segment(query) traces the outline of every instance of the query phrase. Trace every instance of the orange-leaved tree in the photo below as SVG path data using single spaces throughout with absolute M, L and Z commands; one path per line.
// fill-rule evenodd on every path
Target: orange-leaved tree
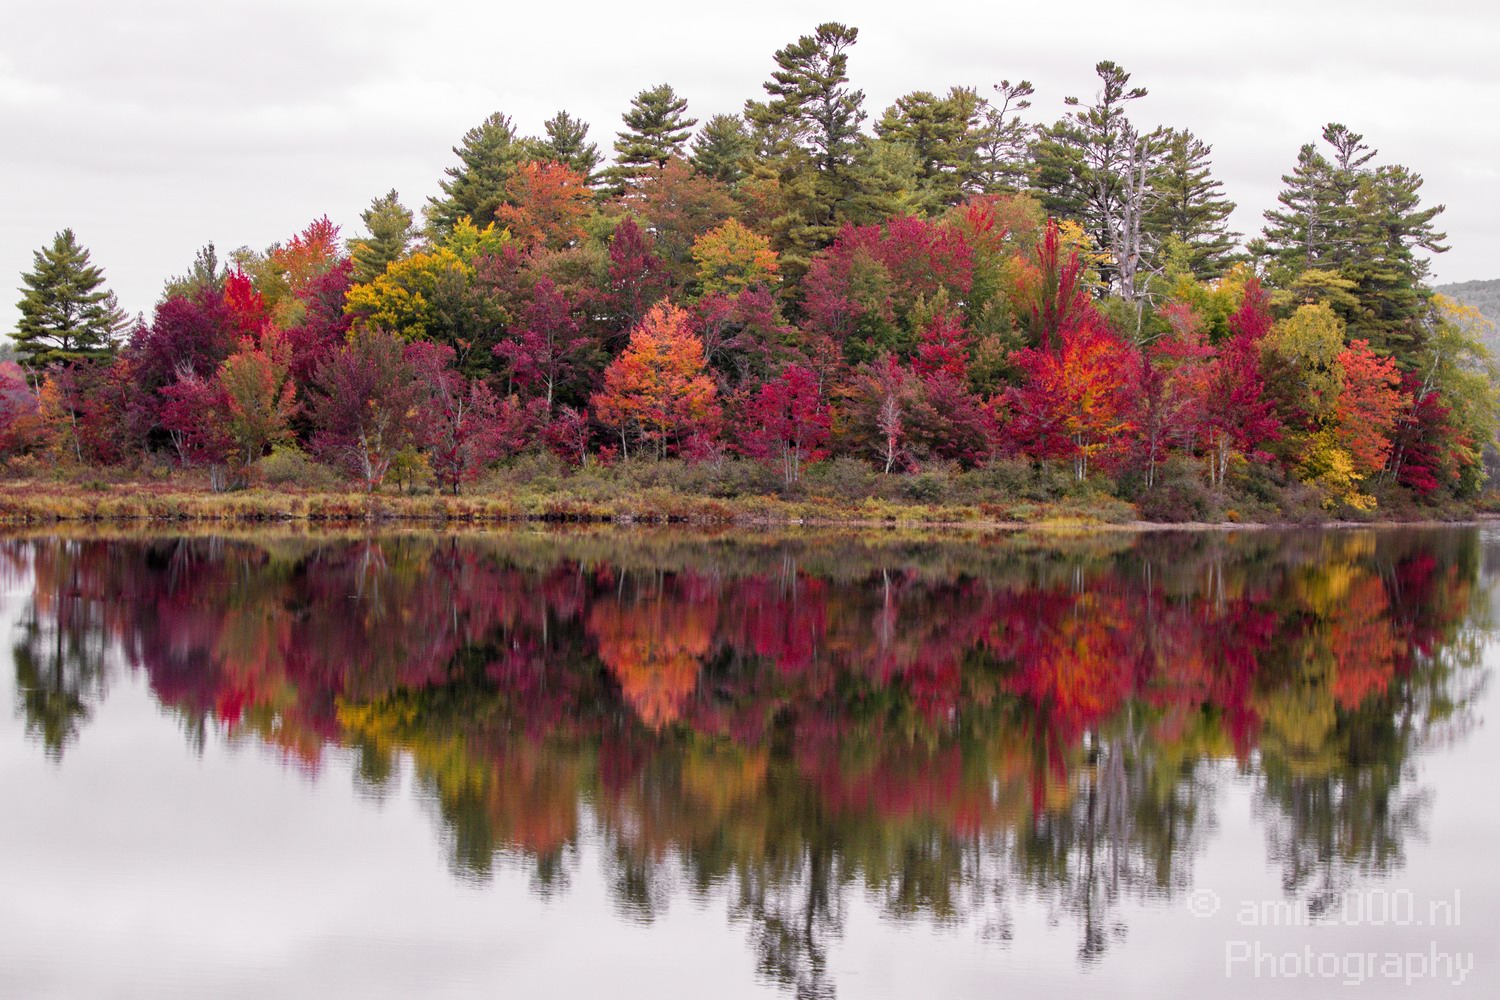
M 712 439 L 718 432 L 721 413 L 714 382 L 707 373 L 702 341 L 690 331 L 688 314 L 675 306 L 663 302 L 653 307 L 632 331 L 625 351 L 605 370 L 603 389 L 594 395 L 592 402 L 598 421 L 618 431 L 624 456 L 629 457 L 631 439 L 660 458 L 679 449 L 691 439 Z
M 275 327 L 267 327 L 257 344 L 246 338 L 240 343 L 240 349 L 221 364 L 218 374 L 226 405 L 228 430 L 239 450 L 239 459 L 247 466 L 262 456 L 266 448 L 291 436 L 290 421 L 297 411 L 294 383 L 290 377 L 290 348 Z
M 593 194 L 582 174 L 556 162 L 529 162 L 522 165 L 506 182 L 504 190 L 507 201 L 496 210 L 496 221 L 511 232 L 513 237 L 528 246 L 544 246 L 549 249 L 561 249 L 582 240 L 586 236 L 582 223 L 591 210 Z
M 1381 357 L 1371 350 L 1367 340 L 1356 339 L 1337 356 L 1345 377 L 1336 406 L 1337 438 L 1348 453 L 1358 474 L 1368 476 L 1380 471 L 1390 457 L 1393 430 L 1402 411 L 1404 398 L 1400 390 L 1401 376 L 1393 359 Z
M 1132 348 L 1093 318 L 1062 328 L 1055 337 L 1055 348 L 1026 348 L 1012 353 L 1011 360 L 1024 375 L 1022 383 L 1009 389 L 1004 398 L 1009 414 L 1007 430 L 1022 451 L 1037 459 L 1070 458 L 1078 482 L 1086 478 L 1091 462 L 1120 457 L 1118 451 L 1132 425 L 1128 409 L 1130 380 L 1140 367 Z

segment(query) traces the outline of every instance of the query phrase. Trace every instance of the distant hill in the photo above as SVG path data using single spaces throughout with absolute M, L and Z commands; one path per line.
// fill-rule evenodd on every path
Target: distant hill
M 1500 324 L 1500 279 L 1462 282 L 1436 286 L 1435 291 L 1446 296 L 1477 308 L 1493 322 Z
M 1462 282 L 1436 286 L 1435 291 L 1477 309 L 1495 325 L 1485 340 L 1492 353 L 1500 359 L 1500 279 Z

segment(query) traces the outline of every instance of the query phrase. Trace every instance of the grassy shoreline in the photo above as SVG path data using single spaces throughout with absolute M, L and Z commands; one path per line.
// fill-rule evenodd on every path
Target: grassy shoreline
M 24 526 L 66 523 L 192 523 L 237 524 L 276 523 L 407 525 L 433 526 L 538 522 L 586 523 L 860 527 L 912 526 L 996 530 L 1247 530 L 1292 526 L 1355 526 L 1451 524 L 1491 519 L 1467 510 L 1452 518 L 1419 520 L 1374 516 L 1368 520 L 1228 521 L 1157 522 L 1141 519 L 1132 506 L 1118 502 L 1093 505 L 1076 501 L 955 504 L 870 499 L 853 501 L 822 498 L 791 500 L 770 496 L 706 497 L 656 487 L 606 499 L 583 497 L 568 491 L 497 491 L 458 496 L 414 496 L 257 488 L 221 494 L 185 488 L 180 484 L 104 484 L 84 486 L 49 483 L 0 483 L 0 524 Z

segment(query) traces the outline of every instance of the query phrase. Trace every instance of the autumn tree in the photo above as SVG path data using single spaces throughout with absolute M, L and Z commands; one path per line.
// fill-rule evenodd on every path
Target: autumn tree
M 159 400 L 155 395 L 142 399 L 137 369 L 127 354 L 105 362 L 80 362 L 67 366 L 52 366 L 42 379 L 37 393 L 38 411 L 46 443 L 54 457 L 103 465 L 124 463 L 144 445 L 146 435 L 157 418 Z
M 150 325 L 141 324 L 133 331 L 124 353 L 132 359 L 140 388 L 152 393 L 176 380 L 181 370 L 186 369 L 202 377 L 211 377 L 225 358 L 234 351 L 241 337 L 257 331 L 244 329 L 248 318 L 244 311 L 234 309 L 226 298 L 224 287 L 232 288 L 231 297 L 240 294 L 236 286 L 249 290 L 249 281 L 240 276 L 232 282 L 225 278 L 219 290 L 207 285 L 189 297 L 171 297 L 157 305 Z
M 580 325 L 574 315 L 573 303 L 559 291 L 550 279 L 544 278 L 534 286 L 532 297 L 517 328 L 493 347 L 494 353 L 508 362 L 514 380 L 524 388 L 540 393 L 549 414 L 559 392 L 569 389 L 585 375 L 593 344 L 590 338 L 580 333 Z
M 925 325 L 909 368 L 920 388 L 906 417 L 908 445 L 922 459 L 933 458 L 954 462 L 971 469 L 987 461 L 994 452 L 998 430 L 992 409 L 972 388 L 969 369 L 972 339 L 958 313 L 946 310 L 933 316 Z
M 397 454 L 414 443 L 423 418 L 419 410 L 422 388 L 416 369 L 403 355 L 403 342 L 395 335 L 379 329 L 356 332 L 347 344 L 319 367 L 308 401 L 316 430 L 310 443 L 314 452 L 360 479 L 371 493 L 379 487 Z
M 811 369 L 798 365 L 788 365 L 777 379 L 764 383 L 745 405 L 740 426 L 740 448 L 747 456 L 778 466 L 787 485 L 799 482 L 803 464 L 826 457 L 824 446 L 829 436 L 830 409 L 822 399 L 817 379 Z
M 1138 370 L 1131 380 L 1129 391 L 1132 423 L 1135 430 L 1135 459 L 1144 469 L 1145 486 L 1148 490 L 1156 486 L 1158 469 L 1174 444 L 1190 450 L 1203 424 L 1205 408 L 1208 404 L 1203 388 L 1212 363 L 1213 349 L 1204 337 L 1202 320 L 1188 305 L 1177 302 L 1165 310 L 1172 332 L 1143 348 L 1137 354 Z
M 505 245 L 492 224 L 482 231 L 462 220 L 453 232 L 465 240 L 417 253 L 394 263 L 370 284 L 354 285 L 347 292 L 345 310 L 357 328 L 388 330 L 409 341 L 429 340 L 451 346 L 458 354 L 460 366 L 477 373 L 490 363 L 491 349 L 505 318 L 503 310 L 476 281 L 472 260 Z
M 1401 375 L 1394 362 L 1373 353 L 1365 340 L 1354 340 L 1339 355 L 1339 365 L 1343 373 L 1343 383 L 1337 402 L 1335 414 L 1338 440 L 1350 456 L 1356 472 L 1363 477 L 1373 476 L 1386 465 L 1392 449 L 1391 434 L 1401 414 L 1403 400 L 1399 390 Z
M 1481 454 L 1495 437 L 1500 410 L 1496 363 L 1485 343 L 1493 337 L 1493 326 L 1477 309 L 1436 294 L 1430 308 L 1427 333 L 1415 367 L 1404 378 L 1403 391 L 1410 403 L 1399 424 L 1388 470 L 1398 481 L 1430 496 L 1439 484 L 1449 486 L 1456 496 L 1474 495 L 1482 481 Z
M 886 353 L 875 360 L 860 365 L 840 391 L 843 398 L 841 409 L 841 438 L 844 445 L 872 458 L 886 474 L 907 470 L 915 461 L 909 446 L 908 419 L 917 404 L 920 386 L 913 373 L 892 354 Z
M 1344 379 L 1341 357 L 1345 344 L 1345 323 L 1331 308 L 1322 304 L 1306 304 L 1295 310 L 1291 316 L 1274 324 L 1262 343 L 1269 392 L 1278 399 L 1279 418 L 1284 425 L 1311 433 L 1328 424 L 1337 406 Z
M 736 211 L 736 203 L 725 185 L 698 173 L 683 159 L 673 158 L 639 183 L 632 206 L 651 231 L 656 251 L 678 284 L 687 284 L 695 267 L 690 253 L 697 238 L 728 220 Z
M 705 356 L 718 378 L 721 394 L 728 394 L 733 386 L 757 383 L 765 379 L 775 366 L 775 359 L 796 340 L 796 331 L 785 322 L 774 294 L 762 284 L 733 293 L 713 292 L 699 298 L 692 306 L 693 328 L 703 341 Z
M 1274 401 L 1267 396 L 1262 366 L 1263 343 L 1272 326 L 1268 297 L 1257 280 L 1246 284 L 1239 310 L 1229 319 L 1230 338 L 1218 345 L 1218 354 L 1204 375 L 1200 389 L 1203 406 L 1203 430 L 1209 456 L 1209 486 L 1223 486 L 1227 476 L 1231 457 L 1236 453 L 1255 458 L 1268 458 L 1263 447 L 1281 437 L 1281 425 L 1275 414 Z
M 576 465 L 584 465 L 588 462 L 591 433 L 589 416 L 586 410 L 564 405 L 559 408 L 552 418 L 542 429 L 542 437 L 550 451 Z
M 1117 457 L 1116 450 L 1131 427 L 1127 390 L 1131 376 L 1138 367 L 1128 346 L 1093 319 L 1061 329 L 1054 349 L 1024 347 L 1011 357 L 1024 380 L 1006 392 L 1007 431 L 1022 450 L 1036 458 L 1061 458 L 1072 462 L 1075 480 L 1085 480 L 1091 464 Z
M 715 229 L 699 237 L 693 245 L 692 256 L 697 265 L 697 278 L 700 294 L 722 293 L 734 294 L 755 286 L 772 286 L 775 282 L 778 270 L 776 255 L 770 248 L 768 240 L 746 228 L 738 220 L 731 218 Z
M 352 318 L 345 310 L 346 296 L 352 285 L 353 263 L 349 258 L 343 258 L 322 274 L 312 279 L 296 293 L 301 306 L 299 321 L 284 331 L 284 338 L 290 353 L 290 369 L 294 380 L 300 387 L 308 384 L 319 365 L 344 342 L 351 326 Z
M 1034 249 L 1035 269 L 1028 273 L 1025 287 L 1018 289 L 1017 304 L 1029 335 L 1028 340 L 1031 345 L 1050 350 L 1062 331 L 1088 322 L 1096 310 L 1083 282 L 1083 265 L 1078 253 L 1064 246 L 1061 229 L 1055 220 L 1048 220 L 1043 238 Z
M 604 299 L 612 314 L 611 329 L 623 333 L 635 327 L 645 315 L 647 310 L 666 294 L 670 281 L 664 262 L 655 250 L 654 239 L 642 230 L 632 217 L 627 216 L 618 223 L 608 245 L 608 261 Z
M 167 433 L 180 463 L 186 467 L 204 467 L 208 473 L 211 489 L 218 493 L 230 485 L 230 467 L 236 456 L 236 442 L 230 426 L 228 395 L 223 384 L 215 375 L 203 377 L 185 366 L 177 379 L 161 391 L 162 400 L 159 411 L 159 422 Z
M 497 224 L 506 228 L 525 246 L 541 246 L 550 249 L 561 249 L 584 238 L 582 221 L 589 213 L 593 196 L 587 185 L 585 176 L 560 163 L 532 161 L 522 164 L 507 180 L 504 187 L 505 202 L 495 212 Z
M 234 266 L 225 280 L 225 294 L 233 293 L 230 279 L 237 274 L 248 278 L 268 321 L 284 329 L 301 324 L 309 291 L 331 271 L 344 271 L 352 266 L 340 239 L 339 228 L 324 215 L 285 241 L 273 244 L 261 253 L 242 248 L 231 255 Z
M 599 421 L 619 432 L 623 454 L 629 456 L 631 439 L 660 458 L 679 449 L 691 435 L 715 436 L 721 413 L 713 380 L 706 373 L 702 342 L 690 331 L 688 315 L 673 305 L 660 304 L 652 308 L 632 331 L 626 350 L 605 371 L 602 390 L 593 396 L 592 407 Z
M 906 355 L 914 348 L 925 315 L 940 298 L 954 304 L 965 299 L 972 287 L 974 254 L 961 233 L 952 227 L 914 218 L 893 218 L 884 226 L 845 226 L 832 246 L 815 258 L 802 284 L 807 322 L 813 331 L 839 340 L 852 361 L 871 359 L 886 350 Z
M 427 454 L 436 482 L 457 497 L 462 484 L 473 481 L 491 462 L 519 450 L 529 436 L 529 415 L 514 396 L 501 401 L 483 379 L 469 379 L 453 367 L 455 355 L 451 348 L 439 344 L 419 343 L 406 347 L 405 360 L 416 374 L 417 439 Z
M 297 409 L 295 385 L 290 376 L 291 349 L 275 329 L 271 327 L 257 342 L 243 341 L 239 350 L 224 361 L 218 371 L 217 378 L 222 387 L 229 434 L 239 449 L 239 462 L 246 467 L 263 455 L 269 446 L 285 440 L 290 436 L 290 422 Z
M 43 428 L 37 395 L 27 380 L 25 372 L 13 361 L 0 362 L 0 458 L 5 458 L 29 448 L 40 440 Z

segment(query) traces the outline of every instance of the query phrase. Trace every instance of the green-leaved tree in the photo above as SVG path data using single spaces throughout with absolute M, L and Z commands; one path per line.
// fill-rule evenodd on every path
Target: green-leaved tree
M 403 258 L 416 235 L 413 213 L 402 205 L 397 191 L 393 189 L 385 195 L 375 199 L 361 217 L 370 236 L 363 238 L 355 238 L 348 241 L 354 269 L 353 277 L 356 282 L 365 283 L 384 273 L 388 265 Z
M 469 217 L 481 228 L 494 220 L 496 211 L 504 201 L 504 184 L 518 165 L 528 158 L 528 143 L 518 137 L 511 119 L 506 115 L 496 112 L 465 133 L 460 145 L 452 148 L 460 161 L 459 165 L 446 168 L 446 179 L 440 182 L 442 196 L 431 198 L 424 212 L 432 235 L 438 238 L 451 232 L 461 218 Z
M 106 358 L 112 354 L 128 323 L 112 292 L 104 287 L 103 271 L 91 263 L 88 250 L 79 245 L 71 228 L 57 233 L 51 245 L 35 252 L 33 270 L 22 275 L 21 318 L 13 335 L 18 356 L 30 367 Z
M 687 101 L 676 93 L 670 85 L 665 83 L 641 91 L 632 100 L 630 109 L 622 115 L 625 128 L 615 140 L 616 164 L 607 172 L 617 189 L 622 191 L 633 187 L 643 178 L 658 171 L 670 159 L 684 156 L 684 147 L 697 120 L 686 115 Z

